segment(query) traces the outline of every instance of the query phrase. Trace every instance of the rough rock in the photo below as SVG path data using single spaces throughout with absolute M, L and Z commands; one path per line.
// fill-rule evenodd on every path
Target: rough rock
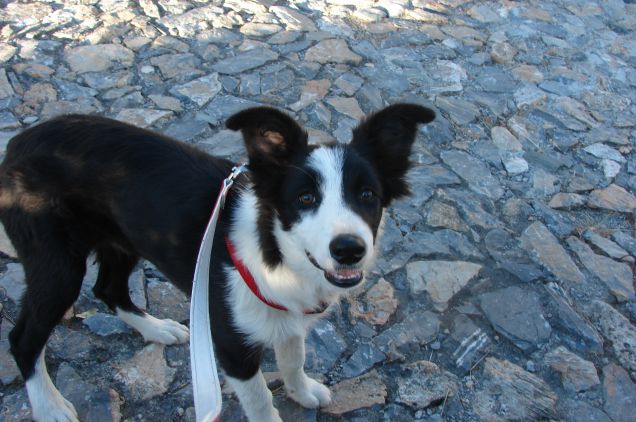
M 636 197 L 622 187 L 615 184 L 612 184 L 604 189 L 598 189 L 591 192 L 588 198 L 588 205 L 595 208 L 601 208 L 628 213 L 633 213 L 636 208 Z
M 341 382 L 331 387 L 332 395 L 332 402 L 321 410 L 324 412 L 331 415 L 341 415 L 355 410 L 373 406 L 377 404 L 384 404 L 386 400 L 387 394 L 386 386 L 381 376 L 377 372 L 373 371 L 369 373 L 356 378 L 349 379 Z
M 577 255 L 582 264 L 593 274 L 601 280 L 609 289 L 619 302 L 636 299 L 633 282 L 634 277 L 631 269 L 627 264 L 614 261 L 613 259 L 600 255 L 595 254 L 589 246 L 577 238 L 570 236 L 567 240 L 568 245 Z
M 399 301 L 394 295 L 394 290 L 391 284 L 387 282 L 384 278 L 382 278 L 372 287 L 358 300 L 351 300 L 351 304 L 349 309 L 352 319 L 362 319 L 373 325 L 385 325 L 395 312 L 398 306 Z
M 399 349 L 403 346 L 410 344 L 416 344 L 421 345 L 426 344 L 432 341 L 438 333 L 440 325 L 439 317 L 436 314 L 429 311 L 415 311 L 407 314 L 406 318 L 402 321 L 394 325 L 377 336 L 373 341 L 382 352 L 400 357 Z
M 103 387 L 99 385 L 99 380 L 88 380 L 80 375 L 76 370 L 66 363 L 62 363 L 56 374 L 56 385 L 64 397 L 68 400 L 73 403 L 80 420 L 100 422 L 118 422 L 123 418 L 120 409 L 122 401 L 119 395 L 115 390 Z
M 480 305 L 486 317 L 496 330 L 525 352 L 534 350 L 549 339 L 552 330 L 543 315 L 539 297 L 534 292 L 522 289 L 516 286 L 512 286 L 504 289 L 480 295 L 479 300 Z
M 435 363 L 427 361 L 419 361 L 402 367 L 409 375 L 399 383 L 397 393 L 397 402 L 402 403 L 416 409 L 424 409 L 435 403 L 446 400 L 448 397 L 452 397 L 458 392 L 458 380 L 456 376 L 438 367 Z
M 469 283 L 480 271 L 482 267 L 481 265 L 468 262 L 458 261 L 417 261 L 407 264 L 407 276 L 411 290 L 415 294 L 425 291 L 429 294 L 434 303 L 435 308 L 440 311 L 445 310 L 451 298 Z
M 209 75 L 199 78 L 185 84 L 174 87 L 171 92 L 176 95 L 181 95 L 186 97 L 195 103 L 200 107 L 208 103 L 217 93 L 221 91 L 222 88 L 217 72 Z
M 626 421 L 633 419 L 633 411 L 636 404 L 636 385 L 630 378 L 627 372 L 619 366 L 614 364 L 609 364 L 603 368 L 603 394 L 605 401 L 604 411 L 615 421 Z
M 611 349 L 623 367 L 631 371 L 636 371 L 636 327 L 631 324 L 629 320 L 607 303 L 598 300 L 593 302 L 590 310 L 594 323 L 602 334 L 611 344 Z
M 115 379 L 125 385 L 135 400 L 146 400 L 164 394 L 175 377 L 177 370 L 169 367 L 164 356 L 164 346 L 156 344 L 149 344 L 136 354 L 130 360 L 115 365 L 116 372 Z
M 306 51 L 305 56 L 305 60 L 311 62 L 317 62 L 322 64 L 329 63 L 357 64 L 362 61 L 362 57 L 351 51 L 344 40 L 340 39 L 327 39 L 320 42 Z
M 543 276 L 544 272 L 537 264 L 532 261 L 528 252 L 520 247 L 519 242 L 515 239 L 506 231 L 502 229 L 496 229 L 487 233 L 484 239 L 484 243 L 489 253 L 497 262 L 497 264 L 524 282 L 529 282 L 537 279 Z
M 576 283 L 584 283 L 585 277 L 576 266 L 570 257 L 560 244 L 554 235 L 541 222 L 535 222 L 528 227 L 523 233 L 521 237 L 521 245 L 526 249 L 533 253 L 535 258 L 538 263 L 544 266 L 559 279 L 567 282 Z
M 492 174 L 485 164 L 479 160 L 462 151 L 454 151 L 444 151 L 441 155 L 442 160 L 456 173 L 467 182 L 470 188 L 475 192 L 486 196 L 492 199 L 499 199 L 504 193 L 503 189 L 497 180 Z
M 556 406 L 557 396 L 546 383 L 534 375 L 507 361 L 489 357 L 485 361 L 483 374 L 485 378 L 483 387 L 476 393 L 473 405 L 475 412 L 482 418 L 486 420 L 535 420 L 547 418 L 557 418 Z
M 78 73 L 93 72 L 100 72 L 105 71 L 119 64 L 123 66 L 128 67 L 133 64 L 134 54 L 130 49 L 118 44 L 101 44 L 97 45 L 89 45 L 76 47 L 69 49 L 66 53 L 66 59 L 72 70 Z
M 346 378 L 354 377 L 362 374 L 372 368 L 376 364 L 385 361 L 385 355 L 377 347 L 372 344 L 366 344 L 366 343 L 359 346 L 351 356 L 343 365 L 342 370 L 342 376 Z
M 576 392 L 587 390 L 601 383 L 600 382 L 595 366 L 592 362 L 585 360 L 561 346 L 545 355 L 544 360 L 551 368 L 560 373 L 562 384 L 566 390 Z
M 157 110 L 138 108 L 127 108 L 120 111 L 115 118 L 118 120 L 137 126 L 145 128 L 151 126 L 161 120 L 169 118 L 174 114 L 170 111 L 164 110 Z

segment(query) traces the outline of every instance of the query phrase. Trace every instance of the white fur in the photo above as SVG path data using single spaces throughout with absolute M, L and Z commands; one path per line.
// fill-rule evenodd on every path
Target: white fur
M 229 282 L 229 293 L 228 298 L 233 314 L 235 326 L 248 337 L 249 341 L 270 346 L 285 343 L 289 337 L 296 336 L 304 338 L 307 330 L 316 317 L 302 314 L 304 310 L 316 308 L 322 303 L 334 303 L 346 290 L 333 285 L 326 280 L 323 272 L 310 263 L 305 251 L 309 252 L 325 270 L 334 270 L 336 264 L 330 255 L 329 244 L 333 238 L 341 234 L 352 234 L 364 239 L 367 253 L 361 262 L 361 268 L 369 267 L 374 257 L 373 235 L 369 226 L 347 206 L 342 194 L 343 149 L 320 148 L 312 152 L 308 159 L 308 164 L 321 174 L 321 202 L 316 212 L 308 213 L 288 231 L 282 230 L 280 221 L 276 219 L 274 232 L 283 257 L 283 264 L 272 269 L 265 264 L 257 239 L 258 200 L 251 189 L 242 190 L 229 238 L 234 243 L 237 256 L 249 270 L 264 297 L 289 309 L 289 312 L 281 312 L 262 303 L 247 287 L 236 269 L 232 267 L 226 269 Z
M 273 400 L 271 392 L 268 388 L 262 372 L 260 370 L 250 379 L 245 381 L 228 376 L 227 380 L 234 390 L 249 421 L 276 422 L 282 422 L 278 412 L 273 405 Z
M 26 381 L 26 386 L 27 392 L 31 406 L 33 419 L 38 422 L 78 422 L 78 417 L 77 412 L 72 404 L 64 398 L 54 385 L 48 374 L 44 358 L 44 348 L 39 356 L 34 368 L 34 373 Z
M 189 341 L 189 331 L 187 327 L 172 320 L 168 319 L 161 320 L 145 313 L 142 315 L 125 311 L 117 308 L 117 315 L 126 323 L 141 333 L 145 341 L 158 343 L 168 345 L 185 343 Z
M 296 336 L 292 336 L 286 341 L 275 346 L 277 364 L 283 378 L 288 396 L 306 408 L 314 408 L 327 405 L 331 402 L 331 395 L 329 389 L 322 384 L 308 377 L 304 371 L 305 354 L 304 337 Z

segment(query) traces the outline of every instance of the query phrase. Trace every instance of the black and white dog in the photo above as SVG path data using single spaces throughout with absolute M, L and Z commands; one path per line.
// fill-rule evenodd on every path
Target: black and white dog
M 433 121 L 435 112 L 417 105 L 396 104 L 370 116 L 355 129 L 349 145 L 309 146 L 307 133 L 289 116 L 275 109 L 264 107 L 243 110 L 227 120 L 227 128 L 242 131 L 249 160 L 249 173 L 240 176 L 227 201 L 216 230 L 210 274 L 210 314 L 216 354 L 250 421 L 281 421 L 259 366 L 264 347 L 273 347 L 289 397 L 306 407 L 314 408 L 331 402 L 328 388 L 304 374 L 304 341 L 307 329 L 329 305 L 350 287 L 359 284 L 371 263 L 383 210 L 392 200 L 409 193 L 405 177 L 418 124 Z M 170 344 L 187 342 L 189 330 L 175 321 L 158 319 L 138 309 L 130 300 L 127 284 L 128 276 L 140 258 L 149 260 L 183 291 L 190 294 L 198 249 L 222 180 L 230 173 L 233 163 L 203 153 L 188 145 L 130 125 L 100 117 L 73 115 L 54 119 L 27 130 L 12 139 L 0 169 L 0 217 L 25 269 L 27 286 L 17 324 L 10 334 L 11 350 L 24 379 L 35 420 L 74 421 L 78 418 L 72 404 L 65 400 L 53 384 L 45 368 L 44 349 L 48 337 L 79 294 L 89 254 L 94 252 L 100 265 L 94 293 L 148 341 Z M 243 267 L 254 279 L 251 289 L 236 267 Z

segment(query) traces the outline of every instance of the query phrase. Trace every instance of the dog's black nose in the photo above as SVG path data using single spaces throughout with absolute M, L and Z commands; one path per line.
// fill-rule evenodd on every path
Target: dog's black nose
M 350 265 L 357 263 L 365 256 L 366 249 L 364 241 L 360 237 L 353 235 L 348 234 L 344 235 L 340 235 L 336 237 L 331 241 L 329 246 L 331 255 L 339 264 Z

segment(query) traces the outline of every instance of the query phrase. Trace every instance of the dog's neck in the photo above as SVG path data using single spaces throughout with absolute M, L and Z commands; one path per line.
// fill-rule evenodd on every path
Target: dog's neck
M 262 295 L 269 300 L 283 306 L 293 313 L 303 313 L 308 309 L 317 309 L 327 303 L 333 303 L 341 295 L 333 289 L 324 288 L 325 284 L 322 280 L 323 275 L 318 271 L 299 272 L 293 270 L 283 257 L 280 264 L 273 266 L 267 264 L 263 254 L 258 232 L 259 204 L 256 196 L 250 186 L 235 190 L 233 194 L 237 195 L 232 215 L 232 221 L 228 235 L 230 240 L 234 246 L 236 257 L 241 260 L 252 275 Z M 237 288 L 250 290 L 247 284 Z

